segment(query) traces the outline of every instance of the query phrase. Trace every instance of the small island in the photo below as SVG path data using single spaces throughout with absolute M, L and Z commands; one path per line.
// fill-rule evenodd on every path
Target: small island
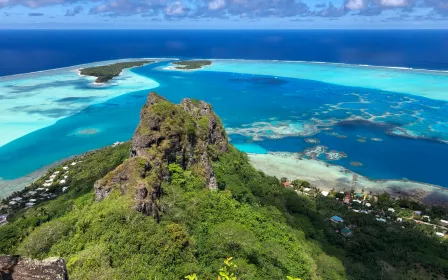
M 181 61 L 173 62 L 173 64 L 177 66 L 173 67 L 178 70 L 188 70 L 201 69 L 205 66 L 208 66 L 212 64 L 212 62 L 208 60 L 193 60 L 189 61 Z
M 145 61 L 125 62 L 116 63 L 108 65 L 99 66 L 80 69 L 80 74 L 86 76 L 91 76 L 96 77 L 95 83 L 105 83 L 109 81 L 115 77 L 119 76 L 124 69 L 143 66 L 147 64 L 154 63 L 154 61 L 150 61 L 144 60 Z

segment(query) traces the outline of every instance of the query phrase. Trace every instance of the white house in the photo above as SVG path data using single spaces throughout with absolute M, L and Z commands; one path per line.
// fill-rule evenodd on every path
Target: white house
M 327 191 L 322 191 L 321 194 L 326 197 L 327 195 L 328 197 L 329 192 Z
M 366 203 L 365 206 L 367 207 L 371 207 L 371 204 L 370 203 Z
M 393 208 L 388 208 L 388 211 L 394 213 L 395 213 L 395 209 Z
M 438 236 L 443 238 L 445 235 L 446 234 L 439 232 L 434 233 Z

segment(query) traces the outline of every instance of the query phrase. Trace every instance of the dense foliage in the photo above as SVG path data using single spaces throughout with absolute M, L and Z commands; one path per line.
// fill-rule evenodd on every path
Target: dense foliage
M 188 61 L 177 61 L 172 63 L 176 65 L 178 65 L 174 68 L 181 70 L 187 70 L 200 69 L 205 66 L 211 65 L 212 63 L 211 61 L 207 60 L 192 60 Z
M 56 199 L 15 214 L 7 225 L 0 227 L 0 252 L 21 254 L 36 258 L 45 258 L 51 256 L 63 256 L 67 261 L 70 279 L 183 279 L 188 275 L 197 275 L 197 279 L 215 279 L 222 266 L 223 260 L 233 255 L 234 271 L 238 279 L 286 279 L 286 275 L 305 279 L 444 279 L 448 272 L 447 244 L 432 238 L 406 224 L 406 230 L 395 224 L 378 223 L 371 217 L 350 212 L 340 203 L 323 197 L 313 198 L 298 195 L 291 189 L 283 187 L 277 178 L 269 177 L 257 171 L 250 165 L 246 156 L 232 147 L 215 161 L 213 166 L 219 185 L 219 191 L 211 191 L 204 188 L 202 180 L 189 170 L 184 170 L 174 163 L 169 165 L 170 179 L 162 184 L 163 193 L 160 199 L 162 211 L 160 223 L 134 210 L 128 198 L 115 191 L 102 202 L 94 202 L 92 189 L 94 182 L 125 159 L 129 148 L 127 144 L 90 154 L 84 158 L 77 174 L 70 183 L 70 191 Z M 327 218 L 337 213 L 357 227 L 353 236 L 346 238 L 337 233 Z
M 81 69 L 80 72 L 81 75 L 90 76 L 96 77 L 96 83 L 104 83 L 109 81 L 120 74 L 123 70 L 127 68 L 138 67 L 154 62 L 152 61 L 136 61 L 134 62 L 123 62 L 102 66 L 92 67 Z

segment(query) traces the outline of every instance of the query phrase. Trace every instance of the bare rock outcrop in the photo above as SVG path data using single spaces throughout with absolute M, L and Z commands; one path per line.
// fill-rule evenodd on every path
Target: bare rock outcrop
M 0 256 L 0 279 L 3 280 L 68 280 L 68 276 L 65 261 L 60 258 L 51 258 L 40 261 L 21 257 L 19 256 L 10 256 Z
M 133 136 L 129 159 L 116 169 L 100 180 L 95 183 L 96 199 L 101 200 L 108 196 L 111 191 L 115 189 L 120 190 L 123 195 L 128 194 L 135 200 L 135 209 L 147 215 L 151 215 L 158 220 L 160 216 L 158 201 L 162 193 L 161 185 L 165 181 L 169 181 L 170 177 L 168 166 L 172 163 L 177 163 L 185 170 L 190 169 L 197 175 L 204 179 L 204 187 L 211 189 L 217 189 L 217 184 L 212 163 L 218 156 L 227 151 L 229 143 L 221 121 L 213 111 L 212 106 L 206 102 L 189 99 L 185 99 L 178 105 L 173 104 L 155 93 L 150 93 L 140 115 L 140 122 Z

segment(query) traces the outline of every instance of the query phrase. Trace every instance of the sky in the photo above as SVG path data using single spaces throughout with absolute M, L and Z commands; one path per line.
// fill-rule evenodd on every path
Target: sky
M 448 0 L 331 0 L 327 1 L 313 0 L 0 0 L 0 29 L 130 29 L 134 28 L 151 29 L 179 28 L 216 29 L 232 29 L 236 28 L 247 29 L 363 29 L 448 29 Z

